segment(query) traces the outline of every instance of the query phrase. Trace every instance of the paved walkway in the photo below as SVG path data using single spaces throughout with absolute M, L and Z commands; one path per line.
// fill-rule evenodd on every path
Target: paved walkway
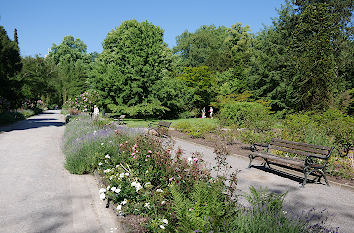
M 339 231 L 349 233 L 354 232 L 354 191 L 337 187 L 333 185 L 329 187 L 320 184 L 310 183 L 305 186 L 305 188 L 301 188 L 299 182 L 296 178 L 292 179 L 256 168 L 247 169 L 249 161 L 248 158 L 232 155 L 227 158 L 228 163 L 232 166 L 234 170 L 240 170 L 238 177 L 238 188 L 242 194 L 249 191 L 249 186 L 261 187 L 265 187 L 269 190 L 278 193 L 288 192 L 285 201 L 285 209 L 289 211 L 300 213 L 314 208 L 319 211 L 324 209 L 328 211 L 330 215 L 328 223 L 334 227 L 339 227 Z M 216 165 L 215 164 L 213 149 L 183 140 L 176 139 L 175 148 L 181 148 L 184 152 L 184 156 L 190 157 L 195 152 L 199 152 L 203 154 L 203 159 L 208 163 L 210 168 Z M 257 166 L 257 160 L 253 163 Z
M 57 111 L 47 111 L 43 114 L 38 115 L 10 126 L 0 128 L 0 233 L 58 232 L 68 233 L 105 232 L 123 232 L 111 209 L 106 209 L 105 204 L 99 200 L 97 183 L 93 176 L 87 175 L 80 176 L 69 174 L 63 166 L 64 162 L 64 156 L 61 151 L 61 140 L 64 131 L 63 116 Z

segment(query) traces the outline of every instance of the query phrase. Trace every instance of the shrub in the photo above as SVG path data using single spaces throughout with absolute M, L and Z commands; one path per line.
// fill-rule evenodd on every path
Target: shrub
M 187 193 L 175 185 L 171 185 L 170 189 L 173 200 L 173 208 L 176 213 L 178 221 L 178 232 L 224 232 L 224 224 L 228 216 L 227 215 L 230 207 L 223 192 L 225 188 L 223 182 L 217 182 L 213 183 L 197 181 L 193 186 L 191 193 Z
M 298 216 L 294 213 L 290 214 L 283 210 L 283 203 L 286 193 L 282 194 L 271 193 L 264 189 L 260 189 L 258 190 L 253 187 L 250 187 L 250 194 L 246 195 L 246 198 L 250 204 L 250 208 L 241 209 L 233 216 L 229 226 L 228 227 L 229 232 L 252 233 L 261 233 L 265 232 L 269 233 L 308 232 L 331 232 L 332 229 L 326 229 L 324 225 L 325 224 L 326 216 L 321 212 L 317 212 L 313 210 L 303 214 L 303 216 Z
M 24 120 L 25 118 L 24 114 L 19 112 L 2 112 L 4 113 L 0 113 L 0 124 L 6 124 L 15 122 L 19 120 Z
M 177 130 L 182 132 L 185 133 L 193 138 L 203 138 L 207 135 L 206 134 L 214 132 L 216 129 L 216 125 L 211 122 L 208 121 L 208 119 L 198 119 L 198 121 L 193 121 L 185 120 L 177 122 L 174 126 Z
M 274 124 L 276 119 L 271 115 L 269 110 L 263 105 L 259 103 L 253 102 L 235 102 L 233 103 L 228 103 L 224 105 L 220 110 L 219 117 L 221 123 L 225 125 L 236 125 L 242 128 L 246 128 L 257 131 L 261 131 L 270 130 Z

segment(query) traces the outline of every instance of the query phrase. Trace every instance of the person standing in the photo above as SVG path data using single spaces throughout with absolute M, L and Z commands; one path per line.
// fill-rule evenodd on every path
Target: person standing
M 206 118 L 206 114 L 205 116 L 206 113 L 205 106 L 202 110 L 202 118 Z
M 95 120 L 97 120 L 99 115 L 99 109 L 96 104 L 95 106 L 94 104 L 93 118 Z
M 210 114 L 210 118 L 213 119 L 213 108 L 211 106 L 209 110 Z

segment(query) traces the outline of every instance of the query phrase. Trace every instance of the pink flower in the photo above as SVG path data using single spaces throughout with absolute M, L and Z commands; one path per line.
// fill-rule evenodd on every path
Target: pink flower
M 131 156 L 135 156 L 135 155 L 134 151 L 131 155 Z
M 133 156 L 133 159 L 137 158 L 135 157 L 137 156 Z
M 121 148 L 123 145 L 124 144 L 120 144 Z
M 169 182 L 170 181 L 174 180 L 174 177 L 170 177 L 172 178 L 169 178 Z
M 193 158 L 193 161 L 196 162 L 198 161 L 198 158 Z
M 147 152 L 151 154 L 153 152 L 150 150 Z
M 151 156 L 150 155 L 146 155 L 147 158 Z
M 135 143 L 134 148 L 137 148 L 139 146 L 136 144 Z

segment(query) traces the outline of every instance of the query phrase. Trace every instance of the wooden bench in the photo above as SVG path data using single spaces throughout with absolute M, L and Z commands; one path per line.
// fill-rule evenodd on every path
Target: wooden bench
M 164 137 L 168 137 L 168 130 L 172 122 L 159 121 L 156 125 L 156 123 L 149 123 L 148 128 L 148 133 L 149 135 L 150 131 L 155 130 L 157 134 L 157 136 Z
M 126 116 L 127 115 L 120 115 L 120 117 L 118 118 L 114 118 L 114 121 L 117 121 L 119 125 L 127 124 L 124 122 L 124 120 Z
M 250 160 L 248 168 L 250 168 L 254 158 L 259 157 L 265 160 L 263 165 L 266 166 L 267 165 L 270 169 L 270 164 L 274 164 L 287 167 L 288 168 L 298 168 L 302 170 L 304 174 L 304 179 L 302 185 L 304 187 L 310 174 L 314 174 L 319 173 L 318 182 L 320 182 L 321 178 L 324 177 L 326 183 L 329 187 L 328 181 L 326 177 L 325 171 L 328 160 L 334 149 L 334 147 L 320 146 L 297 142 L 295 142 L 277 139 L 273 139 L 269 144 L 264 144 L 256 143 L 251 145 L 251 149 L 252 153 L 249 156 Z M 304 159 L 285 157 L 273 153 L 277 151 L 282 152 L 288 154 L 299 155 Z M 260 151 L 259 147 L 264 147 L 262 148 L 266 150 Z

